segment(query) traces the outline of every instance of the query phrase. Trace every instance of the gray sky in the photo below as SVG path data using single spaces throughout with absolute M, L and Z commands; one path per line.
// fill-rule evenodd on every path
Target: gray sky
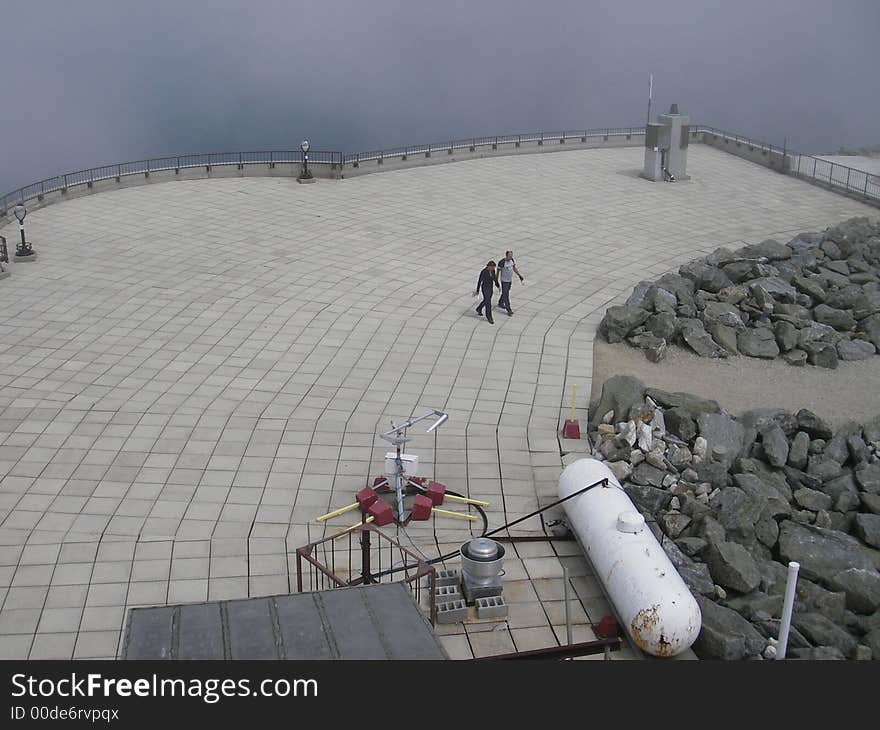
M 809 152 L 880 143 L 880 3 L 875 0 L 775 0 L 631 2 L 484 0 L 324 0 L 318 4 L 285 0 L 177 0 L 70 0 L 21 3 L 0 0 L 4 25 L 5 102 L 0 115 L 0 193 L 54 174 L 115 162 L 189 152 L 295 148 L 307 136 L 315 149 L 351 151 L 496 133 L 644 124 L 649 72 L 655 79 L 654 110 L 665 111 L 674 100 L 694 121 L 723 128 Z

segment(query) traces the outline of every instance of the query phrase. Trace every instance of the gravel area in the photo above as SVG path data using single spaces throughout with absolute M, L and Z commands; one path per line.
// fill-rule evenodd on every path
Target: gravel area
M 836 426 L 848 420 L 863 421 L 880 413 L 880 356 L 856 362 L 841 362 L 835 371 L 811 366 L 796 368 L 778 360 L 770 361 L 744 357 L 735 357 L 719 360 L 702 358 L 677 347 L 669 348 L 666 358 L 658 364 L 649 362 L 642 351 L 623 343 L 612 345 L 598 338 L 594 342 L 591 402 L 597 401 L 604 381 L 614 374 L 629 374 L 637 377 L 650 387 L 673 391 L 684 391 L 716 400 L 729 412 L 735 415 L 752 408 L 765 407 L 778 407 L 796 411 L 802 408 L 810 409 Z

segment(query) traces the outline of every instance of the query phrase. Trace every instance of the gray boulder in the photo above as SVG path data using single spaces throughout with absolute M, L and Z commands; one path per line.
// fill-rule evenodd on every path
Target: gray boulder
M 827 296 L 825 291 L 819 283 L 814 279 L 807 278 L 802 276 L 795 276 L 792 280 L 792 284 L 798 292 L 805 294 L 809 296 L 818 303 L 824 302 Z
M 643 280 L 634 287 L 633 291 L 627 299 L 625 305 L 629 307 L 644 307 L 647 293 L 654 285 L 652 282 Z
M 833 434 L 831 427 L 827 422 L 808 409 L 801 409 L 796 415 L 799 429 L 807 433 L 811 438 L 818 439 L 830 439 Z
M 737 347 L 740 353 L 749 357 L 768 359 L 773 359 L 779 356 L 780 350 L 773 330 L 765 327 L 742 330 L 737 336 Z
M 808 355 L 804 350 L 798 349 L 793 349 L 783 354 L 783 358 L 787 364 L 797 367 L 801 367 L 806 365 L 808 359 Z
M 729 355 L 735 356 L 739 354 L 737 343 L 737 330 L 732 327 L 717 323 L 709 325 L 708 329 L 714 341 Z
M 855 327 L 856 321 L 852 314 L 848 311 L 840 309 L 835 309 L 825 304 L 819 304 L 813 310 L 813 314 L 816 321 L 822 324 L 830 326 L 839 331 L 852 331 Z
M 861 435 L 862 429 L 861 425 L 854 421 L 848 421 L 837 430 L 832 438 L 827 443 L 824 450 L 824 455 L 834 459 L 843 465 L 849 457 L 848 439 L 854 435 Z
M 604 334 L 609 343 L 617 343 L 622 341 L 637 327 L 643 324 L 651 314 L 641 307 L 623 306 L 612 306 L 607 311 L 599 327 L 599 331 Z
M 720 324 L 737 329 L 741 329 L 745 326 L 742 319 L 740 312 L 737 308 L 727 303 L 710 301 L 706 305 L 702 313 L 702 318 L 707 327 L 713 324 Z
M 752 280 L 749 284 L 749 288 L 753 296 L 757 299 L 763 296 L 768 296 L 774 300 L 784 303 L 795 303 L 797 298 L 797 292 L 794 287 L 778 277 L 763 277 Z
M 853 532 L 868 545 L 876 548 L 880 548 L 880 515 L 860 513 L 855 516 L 853 523 Z
M 784 466 L 788 461 L 789 449 L 789 444 L 784 432 L 778 425 L 773 425 L 762 432 L 762 444 L 765 456 L 767 460 L 772 466 L 780 468 Z
M 724 601 L 723 605 L 734 610 L 745 618 L 754 622 L 762 613 L 771 616 L 780 616 L 783 604 L 783 595 L 769 595 L 758 590 L 745 595 L 730 597 Z
M 780 557 L 786 562 L 794 560 L 799 563 L 804 577 L 811 580 L 817 580 L 827 583 L 838 573 L 849 568 L 874 569 L 873 561 L 857 540 L 844 533 L 786 520 L 781 523 L 778 545 Z
M 667 312 L 661 312 L 652 315 L 646 320 L 645 325 L 650 332 L 655 336 L 669 341 L 677 331 L 677 321 L 675 315 Z
M 761 517 L 765 505 L 760 499 L 755 499 L 742 489 L 735 487 L 729 487 L 720 490 L 710 501 L 710 506 L 715 510 L 718 521 L 733 538 L 740 540 L 750 540 L 754 535 L 754 526 Z
M 721 413 L 702 413 L 697 420 L 700 436 L 706 439 L 708 446 L 707 453 L 711 454 L 715 453 L 716 447 L 722 447 L 726 452 L 724 456 L 718 460 L 729 468 L 733 461 L 742 450 L 744 443 L 745 430 L 743 426 L 729 415 Z
M 876 289 L 867 289 L 865 288 L 855 301 L 852 308 L 853 315 L 856 320 L 862 320 L 874 314 L 880 313 L 880 288 Z
M 869 341 L 880 350 L 880 314 L 873 314 L 863 319 L 859 324 L 859 331 L 864 333 Z
M 649 306 L 653 311 L 658 312 L 674 313 L 678 303 L 677 298 L 675 294 L 655 284 L 646 294 L 644 306 Z
M 875 570 L 869 570 L 850 568 L 835 574 L 829 582 L 829 586 L 836 591 L 842 591 L 846 596 L 846 607 L 861 614 L 870 614 L 880 609 L 880 574 Z
M 692 301 L 695 289 L 693 281 L 682 276 L 670 273 L 661 277 L 656 281 L 657 285 L 675 294 L 680 303 Z
M 689 443 L 694 439 L 697 434 L 697 428 L 696 421 L 685 408 L 679 407 L 675 407 L 665 412 L 665 420 L 667 431 L 681 440 Z
M 624 490 L 637 507 L 652 515 L 667 507 L 673 496 L 672 494 L 664 490 L 655 487 L 632 484 L 628 484 L 624 486 Z
M 838 364 L 839 359 L 835 345 L 829 343 L 817 342 L 813 341 L 804 343 L 800 346 L 807 354 L 807 359 L 810 364 L 828 369 L 836 369 Z
M 852 310 L 856 303 L 863 295 L 863 291 L 862 287 L 853 284 L 838 289 L 831 292 L 827 297 L 824 303 L 831 308 L 841 310 Z
M 777 321 L 774 325 L 773 329 L 777 343 L 781 352 L 787 352 L 797 348 L 798 342 L 798 332 L 795 326 L 789 322 L 783 321 Z
M 809 437 L 805 431 L 798 431 L 793 438 L 789 449 L 788 464 L 793 467 L 800 470 L 806 466 L 810 441 Z
M 837 343 L 837 351 L 840 360 L 847 361 L 856 361 L 866 359 L 872 356 L 876 353 L 876 348 L 872 343 L 864 340 L 854 339 L 852 340 L 842 340 Z
M 726 357 L 726 351 L 717 344 L 701 324 L 698 326 L 690 322 L 686 323 L 682 323 L 680 330 L 680 337 L 691 350 L 701 357 L 714 358 Z
M 794 498 L 798 505 L 805 509 L 817 512 L 820 510 L 828 510 L 831 508 L 833 501 L 832 497 L 825 493 L 817 490 L 802 487 L 794 492 Z
M 665 536 L 661 544 L 675 568 L 690 590 L 695 594 L 710 596 L 714 594 L 714 583 L 708 568 L 705 564 L 699 563 L 691 559 L 679 548 L 677 544 Z
M 871 463 L 860 465 L 854 472 L 855 479 L 858 486 L 862 491 L 875 495 L 880 495 L 880 465 Z
M 864 492 L 860 494 L 860 498 L 863 509 L 872 514 L 880 515 L 880 494 L 873 494 Z
M 590 431 L 596 430 L 604 414 L 613 410 L 615 422 L 627 420 L 629 412 L 633 405 L 644 403 L 645 387 L 643 383 L 635 377 L 624 375 L 616 375 L 607 379 L 603 385 L 599 402 L 594 410 L 590 419 Z
M 817 322 L 812 322 L 799 329 L 798 336 L 798 346 L 804 348 L 807 344 L 817 342 L 835 345 L 843 336 L 831 326 Z
M 828 660 L 836 661 L 845 660 L 846 656 L 836 647 L 832 646 L 818 646 L 820 647 L 802 648 L 796 648 L 787 653 L 786 658 L 801 660 L 817 661 Z
M 834 509 L 840 512 L 847 512 L 857 509 L 860 503 L 858 491 L 853 475 L 848 473 L 844 473 L 839 476 L 825 482 L 821 487 L 822 491 L 830 496 L 834 501 Z
M 785 518 L 791 516 L 791 508 L 788 501 L 791 499 L 790 490 L 787 490 L 787 485 L 779 486 L 769 483 L 756 474 L 736 474 L 733 478 L 736 486 L 744 492 L 755 502 L 761 506 L 761 516 L 772 519 Z
M 665 470 L 658 468 L 645 461 L 635 467 L 630 478 L 634 484 L 642 486 L 650 486 L 660 488 L 663 486 L 663 480 L 666 474 Z
M 757 630 L 745 619 L 733 610 L 719 605 L 703 596 L 697 594 L 696 598 L 702 614 L 702 623 L 700 633 L 693 647 L 698 656 L 703 659 L 740 660 L 758 655 L 763 649 L 766 642 Z
M 691 522 L 691 517 L 679 512 L 667 512 L 661 514 L 657 517 L 657 521 L 666 536 L 674 540 L 679 537 Z
M 644 394 L 649 397 L 662 408 L 667 409 L 682 408 L 695 419 L 704 413 L 717 413 L 721 410 L 719 405 L 716 401 L 703 398 L 689 393 L 677 392 L 669 392 L 655 388 L 648 388 Z M 667 428 L 669 423 L 669 417 L 667 412 Z
M 742 545 L 734 542 L 722 542 L 711 545 L 706 549 L 705 558 L 710 570 L 713 580 L 722 587 L 731 589 L 740 593 L 748 593 L 756 589 L 760 583 L 761 574 L 753 557 Z
M 868 457 L 868 447 L 864 440 L 858 435 L 851 435 L 846 441 L 849 451 L 851 460 L 856 464 L 866 461 Z
M 789 259 L 792 255 L 792 249 L 784 245 L 773 239 L 769 239 L 757 244 L 746 245 L 737 252 L 740 256 L 751 258 L 764 258 L 770 261 L 777 261 Z
M 812 643 L 817 646 L 831 646 L 837 648 L 844 656 L 848 656 L 856 646 L 857 642 L 849 633 L 821 614 L 814 612 L 796 613 L 792 619 L 792 623 L 798 630 L 803 635 Z
M 863 429 L 863 435 L 866 441 L 871 442 L 880 442 L 880 414 L 864 424 Z
M 718 267 L 706 265 L 697 267 L 696 272 L 695 284 L 696 288 L 712 293 L 716 293 L 722 289 L 733 284 L 729 277 Z M 684 275 L 687 276 L 684 272 L 680 272 Z

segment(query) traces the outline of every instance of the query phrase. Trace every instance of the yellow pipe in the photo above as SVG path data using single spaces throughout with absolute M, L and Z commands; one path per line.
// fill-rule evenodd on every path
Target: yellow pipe
M 435 508 L 432 509 L 432 514 L 435 514 L 454 518 L 467 520 L 472 521 L 476 521 L 478 517 L 471 515 Z
M 373 516 L 369 516 L 366 520 L 354 524 L 344 530 L 333 538 L 337 539 L 344 536 L 353 530 L 357 528 L 363 524 L 372 522 L 375 518 Z
M 321 522 L 327 520 L 345 513 L 357 508 L 360 505 L 357 502 L 320 516 L 316 518 L 316 522 Z
M 467 504 L 476 505 L 483 507 L 489 507 L 490 505 L 489 501 L 484 501 L 461 497 L 453 495 L 446 493 L 443 497 L 448 500 Z

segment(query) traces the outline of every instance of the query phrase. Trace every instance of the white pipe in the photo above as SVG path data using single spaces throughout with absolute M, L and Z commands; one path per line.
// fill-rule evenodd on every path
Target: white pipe
M 778 641 L 776 659 L 780 660 L 785 658 L 789 633 L 799 567 L 799 563 L 792 561 L 788 565 L 788 573 Z

